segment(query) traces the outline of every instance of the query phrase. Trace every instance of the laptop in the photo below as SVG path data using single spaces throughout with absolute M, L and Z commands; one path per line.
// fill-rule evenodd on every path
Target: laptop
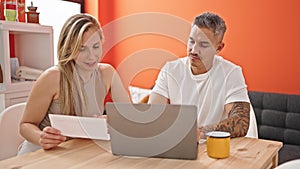
M 108 126 L 111 142 L 111 150 L 114 155 L 126 156 L 149 157 L 171 158 L 176 159 L 197 159 L 198 150 L 197 135 L 197 110 L 196 106 L 186 105 L 158 104 L 139 104 L 108 102 L 106 105 L 106 110 L 108 118 Z

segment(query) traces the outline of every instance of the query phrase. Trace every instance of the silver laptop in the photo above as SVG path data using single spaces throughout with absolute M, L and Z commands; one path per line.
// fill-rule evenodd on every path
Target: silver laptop
M 111 140 L 111 150 L 114 155 L 148 157 L 174 158 L 177 159 L 196 159 L 198 154 L 197 133 L 197 110 L 196 106 L 163 104 L 165 105 L 157 104 L 141 104 L 119 103 L 112 103 L 110 102 L 106 104 L 106 111 L 108 116 L 109 132 Z

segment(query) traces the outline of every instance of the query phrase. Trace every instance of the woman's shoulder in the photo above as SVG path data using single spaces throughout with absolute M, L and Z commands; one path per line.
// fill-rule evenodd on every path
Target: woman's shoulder
M 53 66 L 45 70 L 45 73 L 51 75 L 56 75 L 56 76 L 60 74 L 60 70 L 59 70 L 58 66 Z
M 113 66 L 107 63 L 98 63 L 98 67 L 101 72 L 114 72 L 115 70 Z
M 60 71 L 58 67 L 57 66 L 53 66 L 47 69 L 41 74 L 40 78 L 45 79 L 43 80 L 47 80 L 47 79 L 51 81 L 51 80 L 58 79 L 59 79 L 60 75 Z
M 51 68 L 46 69 L 39 77 L 34 85 L 34 88 L 36 92 L 40 93 L 46 91 L 54 96 L 57 91 L 59 90 L 60 78 L 60 73 L 59 69 L 54 67 L 49 67 Z

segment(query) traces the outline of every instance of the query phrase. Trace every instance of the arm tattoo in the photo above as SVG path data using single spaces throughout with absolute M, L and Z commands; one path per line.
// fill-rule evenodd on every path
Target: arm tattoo
M 246 135 L 248 130 L 250 118 L 250 104 L 246 102 L 234 102 L 232 107 L 228 114 L 228 118 L 225 119 L 216 125 L 216 130 L 230 132 L 232 138 L 233 137 L 242 137 Z

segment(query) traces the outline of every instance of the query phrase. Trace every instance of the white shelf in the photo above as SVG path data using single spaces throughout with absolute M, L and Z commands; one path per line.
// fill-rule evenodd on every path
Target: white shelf
M 4 21 L 0 21 L 0 29 L 2 30 L 6 30 L 14 32 L 15 30 L 18 33 L 42 33 L 49 34 L 50 30 L 52 33 L 52 27 L 50 26 L 45 26 L 38 24 L 28 23 L 18 22 Z
M 24 91 L 31 90 L 32 85 L 33 87 L 34 81 L 27 81 L 25 82 L 20 82 L 12 83 L 8 86 L 6 88 L 6 93 L 10 93 L 20 91 Z
M 2 83 L 0 83 L 0 93 L 4 91 L 5 91 L 5 85 Z
M 0 63 L 2 68 L 3 74 L 3 83 L 0 84 L 0 94 L 5 94 L 5 105 L 6 107 L 17 102 L 26 100 L 34 82 L 32 81 L 12 82 L 11 78 L 10 49 L 9 36 L 13 35 L 14 38 L 15 54 L 18 59 L 20 66 L 26 66 L 37 69 L 44 70 L 50 67 L 54 64 L 53 37 L 53 30 L 51 26 L 45 26 L 37 24 L 17 22 L 4 21 L 0 21 Z

